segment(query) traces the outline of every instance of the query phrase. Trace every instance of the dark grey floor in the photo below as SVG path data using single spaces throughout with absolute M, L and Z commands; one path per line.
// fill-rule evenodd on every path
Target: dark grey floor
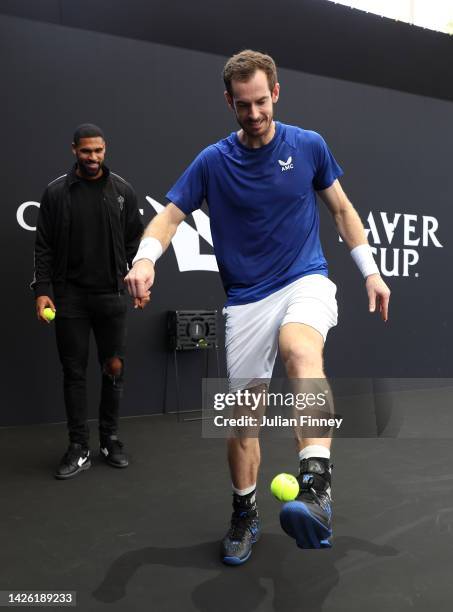
M 268 492 L 268 484 L 275 473 L 297 470 L 292 440 L 264 440 L 259 499 L 264 533 L 249 562 L 238 568 L 224 567 L 218 560 L 218 541 L 226 529 L 230 511 L 230 485 L 224 457 L 224 441 L 201 439 L 200 422 L 178 423 L 169 415 L 122 420 L 122 435 L 133 457 L 127 470 L 112 469 L 97 458 L 92 468 L 71 481 L 56 481 L 51 474 L 66 445 L 64 425 L 0 429 L 2 534 L 0 552 L 1 573 L 0 590 L 77 590 L 78 610 L 166 611 L 231 611 L 238 612 L 291 611 L 400 612 L 407 610 L 448 612 L 453 606 L 453 473 L 451 440 L 387 439 L 335 440 L 334 464 L 335 536 L 333 550 L 302 551 L 281 531 L 278 521 L 279 504 Z M 93 423 L 93 446 L 95 450 L 95 428 Z

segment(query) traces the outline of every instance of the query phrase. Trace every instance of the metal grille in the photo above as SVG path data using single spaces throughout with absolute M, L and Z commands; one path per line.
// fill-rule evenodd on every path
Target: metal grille
M 176 311 L 168 311 L 167 327 L 171 350 L 181 351 L 188 350 L 196 350 L 213 348 L 217 348 L 217 310 L 178 310 Z

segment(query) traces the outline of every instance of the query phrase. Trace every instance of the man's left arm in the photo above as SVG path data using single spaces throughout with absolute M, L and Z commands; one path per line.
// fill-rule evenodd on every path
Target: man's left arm
M 375 312 L 377 306 L 383 321 L 388 321 L 388 313 L 390 290 L 382 278 L 376 265 L 366 237 L 364 227 L 360 218 L 341 186 L 338 180 L 335 180 L 331 186 L 317 192 L 328 208 L 333 218 L 339 234 L 350 250 L 353 258 L 366 280 L 366 287 L 369 299 L 369 312 Z

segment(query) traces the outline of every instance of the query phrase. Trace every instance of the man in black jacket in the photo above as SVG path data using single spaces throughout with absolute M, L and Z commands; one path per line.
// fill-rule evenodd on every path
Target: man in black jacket
M 35 292 L 37 320 L 48 322 L 43 310 L 50 307 L 56 314 L 55 322 L 57 346 L 64 376 L 64 393 L 70 444 L 55 473 L 56 478 L 67 479 L 90 467 L 89 432 L 87 421 L 86 374 L 90 331 L 94 332 L 102 374 L 102 388 L 99 412 L 100 451 L 109 464 L 116 467 L 127 467 L 128 459 L 118 435 L 118 419 L 120 398 L 122 394 L 126 329 L 126 299 L 123 280 L 137 250 L 143 229 L 135 192 L 126 181 L 104 166 L 105 142 L 102 130 L 93 124 L 83 124 L 76 129 L 72 148 L 77 162 L 69 172 L 49 184 L 42 197 L 37 227 L 35 250 L 35 274 L 31 286 Z M 135 299 L 135 307 L 144 308 L 149 298 Z M 50 297 L 51 284 L 55 302 Z

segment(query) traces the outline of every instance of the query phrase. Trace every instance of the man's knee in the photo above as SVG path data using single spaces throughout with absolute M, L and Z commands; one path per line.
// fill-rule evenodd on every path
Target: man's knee
M 308 342 L 301 343 L 299 342 L 295 342 L 288 345 L 282 355 L 283 360 L 288 373 L 295 374 L 300 373 L 301 376 L 306 371 L 319 371 L 320 374 L 323 369 L 323 364 L 322 351 L 318 346 Z
M 112 357 L 107 359 L 104 363 L 104 371 L 107 375 L 112 376 L 116 378 L 121 376 L 123 369 L 123 365 L 122 360 L 118 357 Z

